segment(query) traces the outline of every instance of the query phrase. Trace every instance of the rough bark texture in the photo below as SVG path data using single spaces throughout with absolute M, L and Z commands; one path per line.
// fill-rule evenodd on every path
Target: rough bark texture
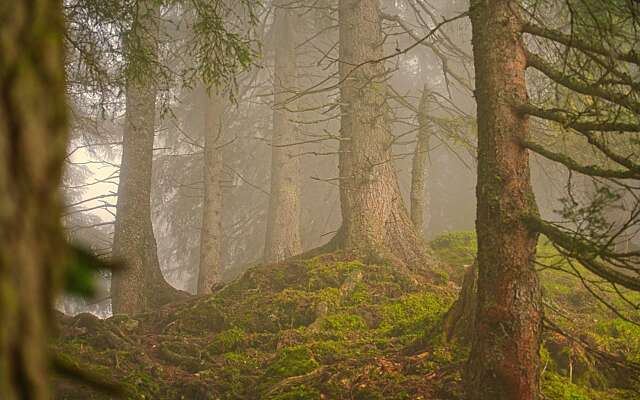
M 200 263 L 197 290 L 198 295 L 211 293 L 211 288 L 220 282 L 222 273 L 221 246 L 222 234 L 222 206 L 223 202 L 222 189 L 223 158 L 221 149 L 222 125 L 222 117 L 224 109 L 222 97 L 214 94 L 209 94 L 203 87 L 202 92 L 202 98 L 204 106 L 204 139 L 205 144 L 204 155 L 204 192 L 200 246 Z
M 444 341 L 449 342 L 455 340 L 469 345 L 472 341 L 475 322 L 475 316 L 477 304 L 477 279 L 478 275 L 477 268 L 477 263 L 472 264 L 465 273 L 461 290 L 457 299 L 448 311 L 443 320 L 443 327 Z
M 274 92 L 274 101 L 271 173 L 271 185 L 264 256 L 265 262 L 277 262 L 301 253 L 300 228 L 300 165 L 299 158 L 295 156 L 296 146 L 287 146 L 295 142 L 295 126 L 290 120 L 293 116 L 281 105 L 292 95 L 296 82 L 296 51 L 295 31 L 297 10 L 288 6 L 289 0 L 280 0 L 276 5 L 276 14 Z
M 370 61 L 383 58 L 383 38 L 378 0 L 341 0 L 339 4 L 340 44 L 341 143 L 339 161 L 341 202 L 343 222 L 341 233 L 345 249 L 366 255 L 396 258 L 410 266 L 415 266 L 425 261 L 425 255 L 401 196 L 391 154 L 392 139 L 385 96 L 386 74 L 384 63 Z
M 428 222 L 425 218 L 425 214 L 428 204 L 427 205 L 426 187 L 427 175 L 426 166 L 430 143 L 430 134 L 428 100 L 428 91 L 426 87 L 423 91 L 417 115 L 419 126 L 416 145 L 412 163 L 412 177 L 410 194 L 411 208 L 411 219 L 419 235 L 424 238 L 425 228 Z
M 62 38 L 64 29 L 61 1 L 8 1 L 0 6 L 0 110 L 0 398 L 4 400 L 31 399 L 50 399 L 48 376 L 49 362 L 47 342 L 50 331 L 52 305 L 63 262 L 65 244 L 60 225 L 59 183 L 67 141 L 67 132 Z
M 471 352 L 466 372 L 467 398 L 475 400 L 529 400 L 538 398 L 539 353 L 542 313 L 539 281 L 533 266 L 537 237 L 524 225 L 523 216 L 536 211 L 530 180 L 527 151 L 517 143 L 527 135 L 528 127 L 527 117 L 517 112 L 511 105 L 527 103 L 525 72 L 526 61 L 521 34 L 521 22 L 518 2 L 510 0 L 474 0 L 471 5 L 478 127 L 478 182 L 477 186 L 478 288 L 476 320 Z
M 117 209 L 113 249 L 113 258 L 126 262 L 126 268 L 114 272 L 111 287 L 112 309 L 114 313 L 131 314 L 153 309 L 173 299 L 178 292 L 164 280 L 159 264 L 157 253 L 157 246 L 152 226 L 150 201 L 156 101 L 157 88 L 146 72 L 128 76 L 126 88 L 126 112 L 119 180 Z M 141 42 L 141 51 L 149 52 L 155 59 L 157 52 L 157 44 L 159 9 L 158 3 L 152 0 L 142 0 L 137 3 L 138 11 L 132 34 Z

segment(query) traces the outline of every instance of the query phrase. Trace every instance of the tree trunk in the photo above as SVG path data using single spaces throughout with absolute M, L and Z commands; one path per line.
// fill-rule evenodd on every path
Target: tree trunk
M 204 139 L 205 144 L 204 155 L 204 192 L 200 246 L 200 263 L 197 288 L 197 294 L 206 294 L 211 293 L 211 288 L 220 282 L 222 273 L 221 246 L 222 234 L 222 182 L 223 162 L 222 151 L 219 147 L 222 141 L 222 117 L 224 109 L 222 99 L 219 95 L 210 94 L 202 87 L 202 102 L 205 106 L 204 113 Z
M 473 338 L 475 322 L 475 315 L 477 304 L 477 263 L 475 262 L 465 271 L 461 290 L 457 299 L 448 311 L 443 320 L 443 331 L 445 343 L 455 340 L 465 344 L 470 344 Z
M 275 41 L 274 103 L 273 122 L 271 175 L 271 185 L 264 256 L 266 262 L 277 262 L 301 253 L 300 230 L 300 165 L 299 158 L 295 156 L 296 147 L 289 145 L 295 142 L 295 125 L 290 121 L 291 115 L 283 106 L 285 100 L 292 95 L 296 82 L 296 46 L 295 35 L 297 10 L 288 5 L 288 0 L 280 0 L 276 5 L 275 22 L 276 26 Z
M 478 291 L 476 319 L 471 352 L 466 372 L 467 398 L 475 400 L 529 400 L 538 398 L 538 386 L 539 348 L 542 322 L 541 291 L 537 275 L 532 264 L 535 257 L 537 235 L 526 228 L 522 216 L 537 212 L 530 182 L 527 151 L 519 145 L 519 139 L 525 138 L 528 132 L 528 119 L 513 108 L 511 104 L 524 104 L 527 100 L 525 73 L 526 62 L 521 32 L 520 4 L 512 0 L 474 0 L 471 5 L 475 70 L 478 131 L 478 168 L 476 229 L 478 238 Z
M 430 145 L 430 134 L 428 100 L 428 91 L 426 85 L 422 94 L 417 117 L 419 125 L 417 140 L 412 165 L 412 177 L 410 194 L 411 206 L 411 219 L 417 232 L 423 239 L 425 227 L 428 221 L 425 220 L 425 212 L 427 207 L 426 186 L 426 179 L 427 173 L 425 169 Z
M 35 400 L 50 398 L 48 372 L 50 363 L 47 345 L 52 317 L 53 303 L 64 263 L 65 242 L 60 222 L 60 178 L 67 142 L 67 119 L 65 99 L 62 1 L 15 1 L 0 7 L 0 153 L 0 398 L 8 400 L 26 399 Z
M 148 69 L 154 69 L 146 65 L 144 73 L 129 73 L 126 86 L 126 112 L 119 180 L 117 209 L 113 249 L 113 258 L 125 261 L 126 269 L 114 271 L 111 288 L 112 307 L 113 313 L 133 314 L 156 308 L 163 304 L 172 300 L 178 292 L 165 281 L 160 268 L 157 253 L 157 246 L 152 225 L 150 205 L 155 118 L 156 96 L 157 90 L 152 78 L 148 78 Z M 140 42 L 140 48 L 135 50 L 150 53 L 154 63 L 157 56 L 159 5 L 152 0 L 141 0 L 137 2 L 138 16 L 134 24 L 132 33 Z M 130 71 L 135 70 L 135 66 L 130 66 Z
M 383 37 L 378 0 L 340 0 L 339 5 L 341 124 L 341 141 L 339 157 L 340 191 L 343 222 L 341 232 L 344 249 L 369 256 L 398 259 L 408 266 L 417 266 L 425 262 L 425 253 L 402 199 L 391 153 L 392 139 L 385 94 L 386 69 L 383 62 L 369 62 L 383 57 Z

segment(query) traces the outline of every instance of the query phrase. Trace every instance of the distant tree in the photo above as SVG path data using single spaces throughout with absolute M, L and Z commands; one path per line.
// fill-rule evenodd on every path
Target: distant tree
M 66 245 L 60 221 L 61 200 L 59 190 L 63 161 L 67 144 L 67 110 L 65 93 L 62 1 L 13 1 L 0 5 L 0 87 L 3 94 L 0 100 L 0 398 L 10 400 L 24 399 L 41 400 L 50 399 L 48 372 L 50 366 L 48 340 L 51 330 L 53 303 L 60 284 L 66 256 Z
M 410 198 L 410 205 L 411 219 L 418 234 L 424 239 L 425 227 L 428 222 L 425 218 L 425 211 L 428 215 L 427 202 L 427 176 L 426 165 L 428 160 L 431 135 L 429 117 L 429 93 L 426 85 L 423 90 L 417 114 L 418 126 L 417 138 L 412 163 Z
M 266 238 L 264 252 L 264 258 L 266 262 L 280 261 L 298 254 L 302 251 L 300 236 L 300 159 L 296 154 L 296 128 L 292 120 L 293 114 L 287 111 L 290 106 L 283 103 L 296 91 L 296 63 L 297 31 L 300 21 L 297 17 L 298 10 L 287 0 L 274 1 L 275 11 L 274 33 L 275 61 L 273 82 L 274 100 L 273 123 L 271 142 L 272 150 L 269 208 L 267 216 Z
M 157 82 L 154 74 L 158 73 L 157 59 L 159 35 L 160 4 L 153 0 L 141 0 L 136 2 L 137 12 L 130 31 L 124 39 L 129 56 L 126 86 L 126 110 L 116 216 L 113 251 L 113 258 L 126 261 L 127 268 L 113 273 L 111 290 L 112 306 L 113 312 L 131 314 L 155 308 L 171 300 L 177 292 L 165 280 L 160 269 L 151 217 L 150 197 L 156 112 Z
M 212 287 L 221 282 L 223 269 L 221 253 L 222 239 L 223 187 L 222 183 L 223 177 L 223 128 L 224 98 L 217 94 L 208 92 L 205 87 L 200 87 L 200 106 L 197 110 L 204 116 L 203 132 L 204 140 L 204 161 L 203 165 L 204 193 L 202 208 L 202 224 L 200 236 L 200 257 L 197 290 L 198 294 L 210 293 Z
M 336 239 L 344 249 L 370 256 L 395 258 L 408 265 L 416 265 L 425 260 L 421 243 L 402 198 L 391 152 L 392 138 L 388 113 L 386 82 L 387 72 L 383 61 L 384 53 L 383 43 L 382 18 L 377 0 L 340 0 L 339 5 L 339 53 L 341 117 L 339 163 L 339 178 L 342 215 L 342 227 Z
M 166 282 L 160 269 L 156 242 L 152 225 L 150 204 L 154 135 L 156 123 L 156 104 L 159 83 L 165 84 L 174 72 L 188 84 L 193 81 L 201 81 L 207 86 L 227 84 L 232 87 L 235 82 L 234 74 L 252 64 L 252 53 L 246 38 L 225 25 L 225 18 L 229 17 L 230 9 L 221 2 L 203 2 L 196 0 L 184 4 L 186 10 L 194 10 L 196 15 L 187 28 L 191 33 L 183 50 L 194 65 L 179 66 L 177 71 L 159 63 L 158 55 L 162 42 L 160 36 L 160 4 L 153 0 L 140 0 L 135 2 L 131 27 L 123 39 L 127 66 L 125 71 L 126 83 L 126 114 L 114 239 L 113 256 L 127 262 L 128 268 L 114 273 L 112 283 L 112 301 L 114 313 L 133 313 L 153 309 L 183 295 Z M 214 277 L 208 274 L 202 281 L 202 291 Z M 251 11 L 251 1 L 242 1 L 240 9 L 246 6 Z M 254 21 L 251 12 L 247 22 L 251 25 Z M 214 144 L 209 143 L 208 156 Z

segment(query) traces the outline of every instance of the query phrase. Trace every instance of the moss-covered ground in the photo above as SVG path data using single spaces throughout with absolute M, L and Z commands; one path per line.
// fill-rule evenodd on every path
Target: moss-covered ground
M 473 262 L 476 241 L 471 233 L 454 233 L 439 237 L 431 243 L 432 250 L 442 262 L 439 273 L 449 282 L 433 285 L 425 277 L 384 263 L 367 264 L 335 254 L 253 268 L 215 294 L 170 305 L 156 312 L 129 317 L 117 315 L 104 321 L 87 314 L 61 318 L 60 334 L 52 348 L 65 361 L 94 376 L 119 382 L 133 399 L 255 399 L 304 400 L 327 399 L 460 399 L 462 371 L 467 349 L 456 343 L 443 343 L 440 322 L 456 296 L 465 267 Z M 573 278 L 559 278 L 550 271 L 543 271 L 546 298 L 571 321 L 556 321 L 559 328 L 582 333 L 579 340 L 573 340 L 547 329 L 543 351 L 543 393 L 546 399 L 570 400 L 591 399 L 640 399 L 632 389 L 635 384 L 622 368 L 607 367 L 604 358 L 593 354 L 585 346 L 619 358 L 621 365 L 628 360 L 640 361 L 640 328 L 613 316 L 585 294 Z M 71 381 L 60 379 L 56 383 L 56 399 L 106 399 L 112 396 Z M 541 250 L 542 256 L 553 257 L 552 251 L 545 248 Z

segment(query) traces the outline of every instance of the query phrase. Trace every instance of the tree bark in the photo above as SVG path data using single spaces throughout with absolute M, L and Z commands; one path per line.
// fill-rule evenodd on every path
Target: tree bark
M 301 253 L 300 228 L 300 159 L 295 155 L 296 147 L 290 145 L 296 141 L 294 124 L 290 121 L 291 115 L 282 105 L 292 95 L 296 82 L 296 9 L 288 6 L 289 0 L 276 1 L 275 22 L 276 26 L 275 41 L 274 101 L 273 122 L 270 196 L 264 254 L 265 262 L 277 262 Z
M 527 103 L 525 73 L 526 61 L 521 32 L 520 4 L 512 0 L 474 0 L 471 4 L 472 38 L 475 64 L 478 131 L 478 168 L 476 229 L 478 238 L 478 291 L 475 326 L 471 352 L 465 375 L 468 400 L 529 400 L 538 398 L 539 374 L 539 350 L 542 322 L 541 292 L 538 278 L 532 264 L 535 257 L 537 235 L 528 229 L 524 222 L 523 216 L 537 211 L 530 183 L 528 153 L 518 142 L 528 134 L 528 121 L 526 116 L 518 112 L 512 105 Z
M 428 222 L 425 218 L 425 212 L 427 207 L 426 186 L 427 176 L 426 165 L 430 144 L 430 134 L 428 100 L 428 91 L 425 85 L 422 95 L 417 115 L 419 126 L 416 145 L 412 163 L 412 175 L 410 196 L 411 206 L 411 219 L 417 232 L 420 237 L 424 238 L 426 225 Z
M 156 308 L 174 299 L 178 292 L 165 281 L 160 268 L 151 216 L 151 188 L 156 99 L 157 89 L 152 77 L 148 76 L 155 69 L 151 66 L 144 66 L 145 73 L 134 72 L 137 66 L 131 64 L 126 85 L 126 111 L 118 192 L 118 197 L 113 249 L 113 258 L 124 261 L 127 267 L 113 273 L 111 288 L 112 307 L 113 313 L 133 314 Z M 158 49 L 158 34 L 159 4 L 152 0 L 141 0 L 137 2 L 138 12 L 131 34 L 139 40 L 140 48 L 135 50 L 151 54 L 152 63 L 156 61 Z
M 0 398 L 8 400 L 26 399 L 35 400 L 50 398 L 48 375 L 50 362 L 47 344 L 52 320 L 53 303 L 64 264 L 66 244 L 60 223 L 60 178 L 67 142 L 67 118 L 64 73 L 64 66 L 62 1 L 17 1 L 0 5 L 0 142 Z
M 378 0 L 340 0 L 339 7 L 341 126 L 341 135 L 339 159 L 341 208 L 343 221 L 341 231 L 343 246 L 346 250 L 370 256 L 398 259 L 408 266 L 416 266 L 425 262 L 425 253 L 402 199 L 391 153 L 392 139 L 385 94 L 386 69 L 383 62 L 370 62 L 383 57 L 383 37 Z
M 206 294 L 211 293 L 211 288 L 221 281 L 222 271 L 221 246 L 222 234 L 222 207 L 223 201 L 221 184 L 223 169 L 223 163 L 222 150 L 220 149 L 222 133 L 222 117 L 224 109 L 222 98 L 218 95 L 208 93 L 202 87 L 202 102 L 204 106 L 204 139 L 205 144 L 204 155 L 204 192 L 200 246 L 200 263 L 197 288 L 197 294 Z
M 445 342 L 457 341 L 466 344 L 471 344 L 474 333 L 475 321 L 475 316 L 477 304 L 477 280 L 478 276 L 477 267 L 477 263 L 474 262 L 467 270 L 464 275 L 462 287 L 457 299 L 448 311 L 443 320 L 443 332 Z

